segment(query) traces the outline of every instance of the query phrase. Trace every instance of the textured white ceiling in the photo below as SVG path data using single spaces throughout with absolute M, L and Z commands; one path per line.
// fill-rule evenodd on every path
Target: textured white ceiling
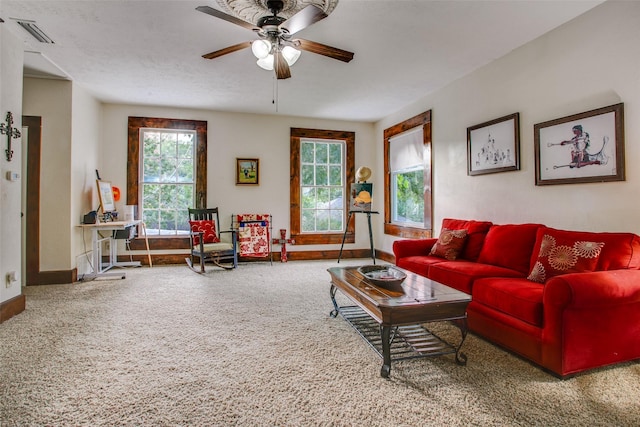
M 194 10 L 201 5 L 221 8 L 216 0 L 185 1 L 0 0 L 0 16 L 10 30 L 24 39 L 26 55 L 25 73 L 35 75 L 43 71 L 65 75 L 105 102 L 197 108 L 225 111 L 276 114 L 363 121 L 375 121 L 398 110 L 425 95 L 502 56 L 599 4 L 602 0 L 496 0 L 443 1 L 421 0 L 341 0 L 327 18 L 299 32 L 296 36 L 354 52 L 355 58 L 348 64 L 305 51 L 291 70 L 292 78 L 275 82 L 273 73 L 258 68 L 249 48 L 212 60 L 202 59 L 203 54 L 255 38 L 252 31 Z M 34 21 L 56 43 L 49 45 L 38 42 L 14 22 L 16 18 Z

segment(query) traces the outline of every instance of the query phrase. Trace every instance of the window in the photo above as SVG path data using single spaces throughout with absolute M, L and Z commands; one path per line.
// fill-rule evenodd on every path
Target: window
M 141 159 L 140 174 L 140 189 L 142 202 L 139 208 L 139 214 L 145 223 L 148 235 L 171 235 L 186 234 L 190 231 L 188 224 L 185 220 L 185 212 L 195 205 L 195 157 L 196 135 L 195 131 L 182 130 L 160 130 L 145 128 L 140 130 Z
M 344 232 L 345 213 L 344 204 L 344 142 L 307 139 L 301 139 L 301 156 L 300 160 L 301 180 L 301 213 L 302 233 L 325 232 Z
M 430 110 L 389 128 L 384 131 L 385 202 L 385 234 L 414 238 L 431 236 L 431 141 L 431 131 Z
M 391 223 L 417 227 L 424 227 L 424 174 L 423 151 L 423 138 L 422 125 L 390 138 L 390 146 L 389 167 L 391 175 Z
M 175 249 L 182 246 L 178 243 L 172 243 L 171 237 L 185 239 L 179 235 L 188 229 L 188 207 L 206 207 L 207 153 L 207 121 L 136 117 L 129 117 L 128 124 L 127 195 L 127 205 L 137 206 L 140 217 L 144 219 L 149 237 L 156 237 L 150 241 L 151 249 Z
M 348 199 L 347 184 L 354 181 L 354 158 L 355 132 L 346 132 L 291 128 L 291 182 L 290 189 L 291 211 L 291 234 L 298 244 L 328 244 L 341 243 L 344 232 L 347 226 L 346 242 L 354 242 L 354 221 L 346 225 Z

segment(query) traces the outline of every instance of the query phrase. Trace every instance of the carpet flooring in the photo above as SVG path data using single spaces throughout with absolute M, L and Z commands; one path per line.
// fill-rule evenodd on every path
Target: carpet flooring
M 589 372 L 563 381 L 470 333 L 462 348 L 468 357 L 467 366 L 457 366 L 452 355 L 394 362 L 389 380 L 379 376 L 382 360 L 342 318 L 330 318 L 329 276 L 325 269 L 338 265 L 333 261 L 301 261 L 285 263 L 243 263 L 235 272 L 212 268 L 202 276 L 181 265 L 128 269 L 124 280 L 98 280 L 65 285 L 31 286 L 26 288 L 27 310 L 0 325 L 0 426 L 17 426 L 640 426 L 640 362 L 628 363 Z M 436 324 L 437 333 L 456 340 L 460 332 L 450 324 Z M 339 265 L 354 265 L 368 261 L 344 260 Z

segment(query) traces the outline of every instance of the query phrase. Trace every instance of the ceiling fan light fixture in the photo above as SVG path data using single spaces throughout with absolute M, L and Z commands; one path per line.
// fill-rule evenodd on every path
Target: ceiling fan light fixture
M 252 52 L 257 59 L 261 59 L 265 58 L 270 54 L 272 46 L 271 42 L 267 40 L 256 40 L 251 43 Z
M 273 71 L 274 67 L 274 55 L 270 54 L 269 53 L 266 57 L 258 59 L 257 61 L 257 65 L 263 69 L 269 71 Z
M 289 66 L 292 66 L 298 60 L 301 55 L 301 51 L 294 48 L 290 46 L 285 46 L 282 50 L 282 54 L 285 60 Z

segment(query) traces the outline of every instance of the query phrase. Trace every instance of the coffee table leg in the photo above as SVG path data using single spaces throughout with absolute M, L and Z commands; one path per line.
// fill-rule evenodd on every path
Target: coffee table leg
M 391 367 L 390 340 L 390 336 L 391 326 L 380 325 L 381 333 L 383 356 L 383 364 L 381 368 L 380 375 L 384 378 L 388 378 L 390 373 Z
M 456 364 L 464 366 L 467 362 L 467 357 L 465 353 L 460 352 L 462 346 L 466 338 L 467 334 L 467 321 L 466 317 L 456 322 L 460 330 L 462 335 L 462 339 L 459 345 L 456 350 L 455 358 Z
M 339 308 L 335 299 L 336 292 L 337 290 L 336 286 L 332 283 L 330 289 L 330 295 L 334 308 L 335 309 L 330 312 L 330 317 L 335 318 L 339 313 Z

